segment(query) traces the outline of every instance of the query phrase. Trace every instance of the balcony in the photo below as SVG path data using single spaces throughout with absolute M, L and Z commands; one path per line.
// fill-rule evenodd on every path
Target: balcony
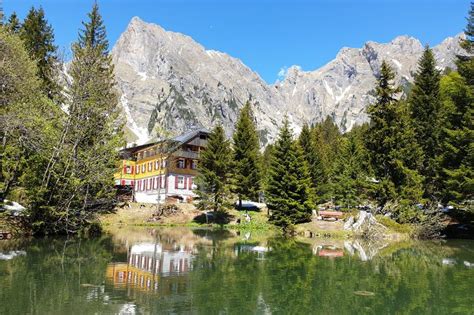
M 199 153 L 196 151 L 186 151 L 182 149 L 179 149 L 173 153 L 173 156 L 177 157 L 181 157 L 191 159 L 199 159 Z

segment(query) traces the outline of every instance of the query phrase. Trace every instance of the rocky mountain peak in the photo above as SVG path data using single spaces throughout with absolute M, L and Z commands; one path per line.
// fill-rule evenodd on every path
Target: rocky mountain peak
M 389 62 L 397 74 L 397 83 L 406 84 L 413 79 L 412 75 L 416 70 L 417 62 L 424 48 L 417 39 L 405 35 L 397 37 L 388 43 L 366 42 L 362 48 L 342 48 L 335 59 L 319 69 L 312 71 L 304 71 L 297 65 L 287 69 L 283 80 L 272 85 L 267 84 L 253 71 L 236 58 L 215 50 L 208 50 L 188 36 L 168 31 L 157 25 L 144 22 L 139 17 L 134 17 L 111 51 L 116 68 L 117 85 L 121 95 L 121 104 L 127 120 L 129 141 L 144 142 L 160 129 L 172 130 L 177 133 L 196 126 L 211 128 L 220 122 L 230 136 L 240 108 L 248 101 L 252 102 L 262 144 L 273 141 L 284 115 L 288 115 L 294 130 L 298 131 L 303 122 L 317 122 L 330 115 L 343 132 L 349 130 L 355 125 L 367 121 L 366 106 L 373 101 L 373 89 L 382 59 Z M 458 38 L 448 38 L 433 49 L 440 68 L 454 67 L 453 57 L 461 51 Z

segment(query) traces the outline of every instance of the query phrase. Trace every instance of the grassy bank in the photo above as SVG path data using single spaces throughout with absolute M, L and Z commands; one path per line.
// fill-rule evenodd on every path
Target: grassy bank
M 104 229 L 108 230 L 110 226 L 139 226 L 184 227 L 224 228 L 238 230 L 260 230 L 264 231 L 269 230 L 275 230 L 274 226 L 268 222 L 266 212 L 256 211 L 247 211 L 251 218 L 250 222 L 246 222 L 244 216 L 245 211 L 240 211 L 233 209 L 228 210 L 225 218 L 221 224 L 209 222 L 206 222 L 204 212 L 197 209 L 192 204 L 177 204 L 178 210 L 176 214 L 168 216 L 161 216 L 158 220 L 154 219 L 154 215 L 157 211 L 157 205 L 145 205 L 133 203 L 126 207 L 118 207 L 115 212 L 100 216 L 99 220 Z
M 145 205 L 133 203 L 128 206 L 116 209 L 116 212 L 100 216 L 101 224 L 105 230 L 110 230 L 111 228 L 128 226 L 133 227 L 180 227 L 228 229 L 238 231 L 278 231 L 278 228 L 269 222 L 266 210 L 260 211 L 247 211 L 251 218 L 251 222 L 246 222 L 244 215 L 246 212 L 233 209 L 228 210 L 226 216 L 221 220 L 221 224 L 209 222 L 206 222 L 206 218 L 204 212 L 197 209 L 191 204 L 177 204 L 178 210 L 172 215 L 156 217 L 157 205 Z M 340 240 L 349 239 L 357 237 L 352 231 L 346 231 L 343 227 L 344 223 L 342 220 L 338 221 L 322 221 L 314 220 L 311 222 L 296 225 L 295 230 L 298 235 L 307 237 L 326 238 Z M 410 225 L 402 225 L 386 217 L 381 216 L 377 216 L 377 220 L 388 228 L 385 238 L 389 239 L 396 240 L 408 239 L 413 229 Z

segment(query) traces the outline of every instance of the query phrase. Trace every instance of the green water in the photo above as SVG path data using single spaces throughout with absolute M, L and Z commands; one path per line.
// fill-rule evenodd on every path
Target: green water
M 331 241 L 314 239 L 286 240 L 271 235 L 176 228 L 120 230 L 110 235 L 90 240 L 47 239 L 0 242 L 0 314 L 257 314 L 474 314 L 474 241 L 451 241 L 440 243 L 365 244 L 358 242 Z

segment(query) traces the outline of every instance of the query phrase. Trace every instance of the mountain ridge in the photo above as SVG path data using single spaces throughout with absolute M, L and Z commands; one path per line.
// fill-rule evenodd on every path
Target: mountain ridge
M 388 43 L 367 42 L 360 48 L 342 47 L 334 59 L 318 69 L 306 71 L 295 65 L 288 68 L 283 79 L 272 84 L 266 82 L 254 71 L 237 58 L 216 50 L 208 50 L 189 36 L 179 33 L 168 31 L 156 24 L 145 22 L 135 16 L 120 37 L 111 52 L 116 69 L 117 86 L 121 96 L 120 100 L 127 120 L 127 125 L 134 142 L 142 143 L 154 136 L 158 130 L 184 131 L 194 126 L 210 128 L 217 123 L 222 123 L 229 137 L 232 133 L 234 124 L 237 119 L 239 110 L 248 99 L 252 102 L 262 144 L 272 142 L 275 138 L 283 116 L 287 115 L 294 130 L 298 132 L 304 122 L 315 123 L 330 115 L 342 131 L 349 131 L 354 125 L 369 121 L 365 111 L 366 106 L 375 99 L 371 95 L 382 59 L 387 60 L 397 73 L 396 83 L 406 85 L 412 81 L 418 60 L 424 48 L 418 39 L 405 35 L 398 36 Z M 458 36 L 448 37 L 432 49 L 441 69 L 454 67 L 453 57 L 461 51 Z

